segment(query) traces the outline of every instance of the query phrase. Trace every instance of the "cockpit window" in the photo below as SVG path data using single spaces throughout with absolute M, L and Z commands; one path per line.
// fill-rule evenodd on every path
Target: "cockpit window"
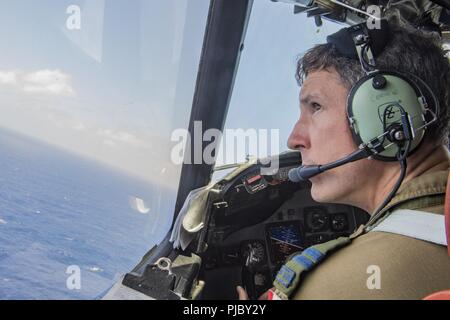
M 218 155 L 216 166 L 227 164 L 244 162 L 249 158 L 255 157 L 259 158 L 280 153 L 287 150 L 286 141 L 299 115 L 299 88 L 295 79 L 296 60 L 299 56 L 314 45 L 326 42 L 326 36 L 341 28 L 338 24 L 325 21 L 321 27 L 316 27 L 313 19 L 308 18 L 303 14 L 294 14 L 292 5 L 284 3 L 278 3 L 270 1 L 255 1 L 253 5 L 239 67 L 227 116 L 224 133 Z M 222 171 L 216 171 L 215 178 L 222 175 Z
M 151 247 L 161 241 L 171 226 L 181 167 L 171 161 L 171 133 L 177 128 L 187 128 L 209 5 L 209 0 L 116 0 L 112 1 L 98 0 L 29 1 L 18 0 L 0 2 L 0 299 L 89 299 L 98 297 L 124 273 L 129 271 Z

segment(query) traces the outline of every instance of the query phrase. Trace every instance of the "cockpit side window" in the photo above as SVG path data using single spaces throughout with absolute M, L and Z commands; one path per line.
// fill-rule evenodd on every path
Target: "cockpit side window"
M 253 157 L 261 158 L 270 155 L 276 155 L 287 150 L 287 138 L 299 115 L 299 88 L 295 79 L 296 62 L 298 57 L 309 48 L 316 44 L 326 42 L 326 36 L 336 31 L 340 28 L 337 24 L 325 21 L 321 27 L 317 28 L 312 21 L 304 15 L 294 14 L 292 6 L 281 3 L 276 3 L 269 1 L 254 1 L 237 75 L 216 163 L 217 168 L 226 164 L 241 163 Z M 224 173 L 217 170 L 212 179 L 219 179 Z
M 90 299 L 98 297 L 123 274 L 129 271 L 151 247 L 161 241 L 171 226 L 181 167 L 171 159 L 171 133 L 178 128 L 187 128 L 189 119 L 209 5 L 208 0 L 107 1 L 101 0 L 27 1 L 3 1 L 0 6 L 0 297 L 6 299 Z

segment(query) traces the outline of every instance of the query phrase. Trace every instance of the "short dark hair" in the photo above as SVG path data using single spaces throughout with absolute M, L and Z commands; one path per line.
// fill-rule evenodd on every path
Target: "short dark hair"
M 434 141 L 439 144 L 448 144 L 448 136 L 450 85 L 450 64 L 439 38 L 430 34 L 420 31 L 401 23 L 397 20 L 390 20 L 391 37 L 383 52 L 376 59 L 378 69 L 397 71 L 401 73 L 410 73 L 422 79 L 431 89 L 439 100 L 440 108 L 437 121 L 427 129 L 425 138 L 429 141 Z M 297 62 L 296 78 L 300 86 L 310 72 L 322 70 L 335 70 L 339 75 L 345 85 L 349 90 L 364 74 L 359 61 L 348 58 L 339 53 L 335 46 L 331 44 L 322 44 L 314 47 L 306 52 Z

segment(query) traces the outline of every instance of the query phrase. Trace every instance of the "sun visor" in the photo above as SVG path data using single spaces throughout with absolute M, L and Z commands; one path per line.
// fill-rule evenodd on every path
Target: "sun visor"
M 198 232 L 205 227 L 206 214 L 208 213 L 208 204 L 216 201 L 219 195 L 220 191 L 214 188 L 219 181 L 212 181 L 209 185 L 191 191 L 187 197 L 178 215 L 173 228 L 170 240 L 173 244 L 174 249 L 182 248 L 183 252 L 195 238 Z M 236 168 L 220 180 L 222 183 L 231 181 L 248 168 L 257 163 L 257 159 L 252 159 Z
M 196 233 L 200 231 L 204 226 L 205 217 L 207 210 L 208 199 L 211 191 L 214 184 L 211 184 L 204 187 L 191 191 L 187 197 L 178 215 L 173 228 L 170 240 L 173 244 L 173 248 L 180 248 L 184 251 L 195 237 Z

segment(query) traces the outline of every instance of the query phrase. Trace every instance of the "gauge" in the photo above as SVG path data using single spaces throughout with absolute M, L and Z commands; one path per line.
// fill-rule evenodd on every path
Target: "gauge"
M 253 279 L 255 287 L 255 299 L 257 299 L 264 293 L 269 289 L 272 287 L 272 279 L 271 274 L 269 270 L 264 270 L 266 271 L 256 272 L 254 275 Z
M 307 226 L 309 230 L 313 232 L 322 231 L 327 229 L 329 225 L 329 217 L 327 212 L 321 207 L 311 207 L 307 209 L 305 209 L 305 212 L 307 212 L 306 221 Z
M 293 253 L 304 250 L 303 240 L 299 221 L 293 221 L 289 222 L 278 223 L 272 224 L 267 227 L 267 234 L 268 242 L 270 245 L 271 256 L 271 260 L 275 263 L 279 263 L 283 262 L 287 257 Z
M 322 243 L 328 241 L 329 239 L 328 235 L 324 234 L 314 234 L 310 236 L 307 239 L 309 245 L 313 245 Z
M 265 244 L 260 241 L 254 240 L 256 241 L 250 241 L 243 244 L 242 249 L 242 254 L 244 261 L 245 266 L 248 267 L 254 266 L 262 263 L 266 258 Z
M 348 221 L 347 217 L 344 213 L 341 213 L 333 215 L 331 223 L 331 228 L 335 231 L 343 231 L 347 229 L 348 227 Z
M 262 272 L 258 272 L 254 274 L 254 282 L 255 286 L 264 286 L 268 280 L 265 274 L 261 273 Z

